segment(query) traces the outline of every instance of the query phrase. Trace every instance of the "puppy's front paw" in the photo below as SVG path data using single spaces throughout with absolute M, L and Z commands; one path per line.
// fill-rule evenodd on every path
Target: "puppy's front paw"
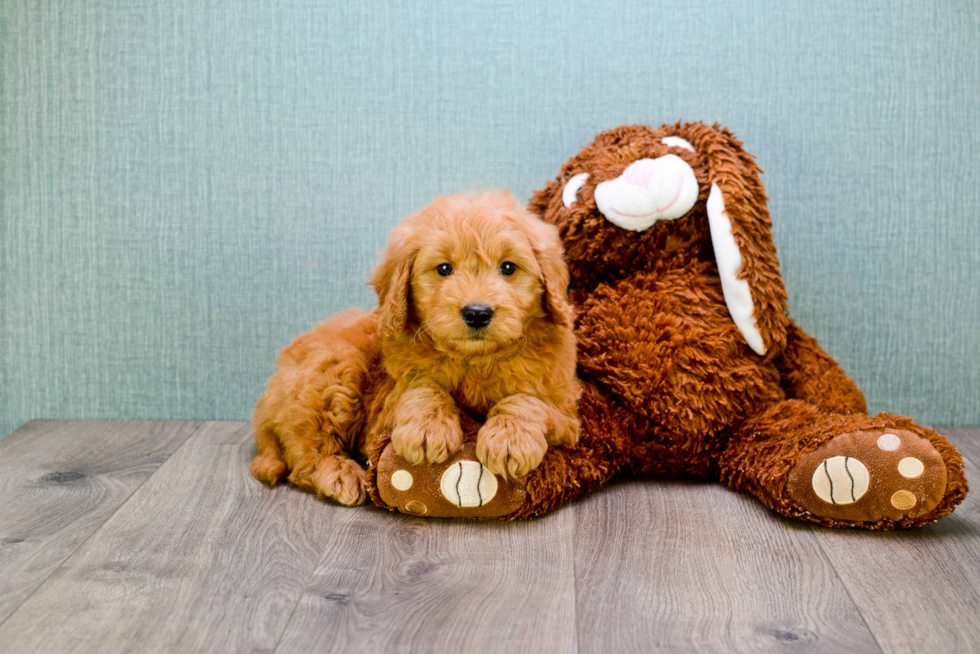
M 576 418 L 568 416 L 562 416 L 554 432 L 551 436 L 549 443 L 553 445 L 562 445 L 575 446 L 579 442 L 580 432 L 580 421 Z
M 426 463 L 434 464 L 443 462 L 452 454 L 459 450 L 462 445 L 463 435 L 457 416 L 443 416 L 427 414 L 413 416 L 408 416 L 407 420 L 396 424 L 392 431 L 390 441 L 396 453 L 415 465 Z
M 548 448 L 543 425 L 523 422 L 509 416 L 498 415 L 489 419 L 478 433 L 476 451 L 477 458 L 488 469 L 495 474 L 511 479 L 525 476 L 537 467 L 542 461 Z

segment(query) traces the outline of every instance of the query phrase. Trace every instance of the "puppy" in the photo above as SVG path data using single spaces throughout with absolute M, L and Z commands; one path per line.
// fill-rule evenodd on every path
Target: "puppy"
M 350 506 L 365 502 L 362 461 L 377 436 L 389 430 L 394 451 L 413 463 L 441 463 L 462 446 L 461 409 L 487 418 L 477 436 L 476 456 L 493 474 L 513 478 L 525 476 L 540 464 L 549 445 L 578 443 L 579 424 L 576 406 L 581 391 L 575 375 L 575 342 L 572 330 L 572 311 L 566 293 L 569 278 L 556 229 L 521 208 L 507 191 L 442 197 L 418 214 L 408 217 L 392 232 L 383 261 L 371 280 L 380 302 L 373 312 L 351 311 L 332 318 L 283 349 L 264 395 L 257 403 L 253 422 L 259 452 L 250 469 L 255 477 L 273 485 L 287 475 L 293 484 Z

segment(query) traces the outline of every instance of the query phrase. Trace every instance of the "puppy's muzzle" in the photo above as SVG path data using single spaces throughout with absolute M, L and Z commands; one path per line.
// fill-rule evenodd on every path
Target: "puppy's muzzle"
M 464 307 L 461 311 L 463 321 L 470 327 L 477 329 L 486 327 L 491 321 L 493 317 L 493 309 L 485 305 L 471 304 Z

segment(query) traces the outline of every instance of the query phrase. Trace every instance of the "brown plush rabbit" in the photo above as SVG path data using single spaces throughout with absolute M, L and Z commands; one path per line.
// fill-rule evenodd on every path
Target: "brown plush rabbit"
M 714 477 L 733 489 L 748 491 L 780 514 L 830 526 L 884 529 L 928 524 L 951 512 L 967 493 L 961 456 L 945 438 L 905 417 L 884 413 L 869 418 L 862 393 L 832 358 L 787 315 L 787 299 L 771 235 L 771 224 L 759 167 L 728 129 L 697 123 L 680 123 L 655 129 L 641 124 L 605 131 L 563 166 L 560 175 L 532 198 L 529 209 L 559 228 L 571 274 L 583 394 L 580 406 L 581 440 L 577 445 L 551 448 L 540 466 L 521 480 L 491 484 L 467 447 L 439 466 L 414 466 L 394 455 L 383 436 L 372 449 L 367 488 L 378 505 L 422 515 L 521 518 L 538 515 L 599 486 L 617 473 Z M 390 481 L 402 469 L 415 484 L 398 488 Z M 472 437 L 479 419 L 465 430 Z

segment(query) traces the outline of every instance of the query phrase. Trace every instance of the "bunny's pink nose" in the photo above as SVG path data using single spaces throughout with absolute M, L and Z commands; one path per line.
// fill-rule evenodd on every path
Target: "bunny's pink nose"
M 622 175 L 625 180 L 634 185 L 642 187 L 647 187 L 655 172 L 657 165 L 653 159 L 643 159 L 635 162 L 626 168 Z

